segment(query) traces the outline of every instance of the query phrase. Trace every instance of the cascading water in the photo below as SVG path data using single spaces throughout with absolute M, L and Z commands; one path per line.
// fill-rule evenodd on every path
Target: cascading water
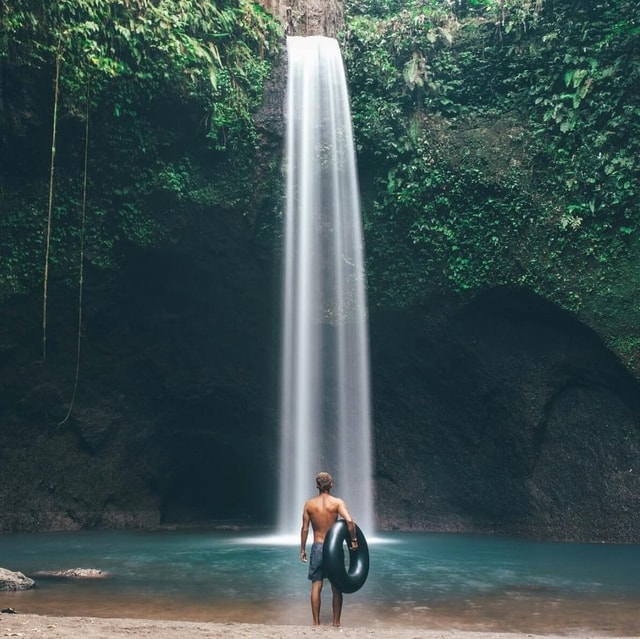
M 315 474 L 322 470 L 330 472 L 335 480 L 335 494 L 343 498 L 362 530 L 374 532 L 371 425 L 367 315 L 361 215 L 349 101 L 342 57 L 337 40 L 320 36 L 288 38 L 287 131 L 286 165 L 287 179 L 285 236 L 286 246 L 284 287 L 281 406 L 281 457 L 279 532 L 284 536 L 299 532 L 303 502 L 315 493 Z

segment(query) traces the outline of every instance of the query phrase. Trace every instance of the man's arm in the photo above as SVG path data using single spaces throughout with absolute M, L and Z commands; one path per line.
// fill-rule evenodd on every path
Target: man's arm
M 308 512 L 307 505 L 306 502 L 303 511 L 301 534 L 300 557 L 302 562 L 307 562 L 306 544 L 309 531 L 310 518 Z
M 358 543 L 356 533 L 355 523 L 345 505 L 344 501 L 340 500 L 338 508 L 338 512 L 341 517 L 345 520 L 349 534 L 350 542 L 350 548 L 353 550 L 357 549 Z

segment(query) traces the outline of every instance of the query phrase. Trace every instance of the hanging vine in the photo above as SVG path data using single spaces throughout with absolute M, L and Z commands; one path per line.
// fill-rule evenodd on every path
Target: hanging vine
M 86 93 L 85 128 L 83 173 L 81 214 L 80 237 L 79 262 L 78 297 L 77 330 L 75 371 L 72 395 L 67 412 L 63 420 L 59 422 L 58 427 L 62 426 L 67 422 L 71 415 L 74 407 L 79 381 L 81 353 L 82 331 L 83 292 L 84 284 L 84 254 L 86 219 L 88 183 L 89 132 L 90 98 L 90 81 L 88 79 Z
M 43 279 L 43 301 L 42 324 L 42 367 L 46 368 L 47 324 L 47 310 L 50 255 L 54 192 L 54 182 L 56 147 L 56 143 L 58 123 L 59 92 L 62 61 L 62 41 L 58 40 L 56 55 L 54 86 L 54 97 L 52 125 L 52 136 L 50 162 L 48 199 L 47 220 L 45 239 L 45 257 Z

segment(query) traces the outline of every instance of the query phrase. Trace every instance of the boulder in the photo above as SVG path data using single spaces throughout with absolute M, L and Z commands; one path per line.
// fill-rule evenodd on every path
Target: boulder
M 0 568 L 0 591 L 20 591 L 29 589 L 35 587 L 35 581 L 26 576 L 20 572 L 15 572 L 4 568 Z

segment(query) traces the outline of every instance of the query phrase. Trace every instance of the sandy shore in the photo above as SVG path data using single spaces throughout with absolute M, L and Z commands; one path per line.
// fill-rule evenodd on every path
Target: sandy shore
M 33 639 L 117 639 L 121 638 L 192 639 L 206 638 L 211 639 L 289 639 L 325 637 L 329 639 L 336 637 L 348 639 L 513 639 L 542 637 L 549 639 L 572 637 L 590 638 L 599 636 L 614 639 L 614 636 L 586 631 L 569 635 L 539 635 L 519 633 L 476 632 L 453 630 L 434 630 L 414 628 L 370 628 L 344 627 L 336 629 L 326 625 L 316 629 L 310 626 L 224 623 L 86 617 L 66 617 L 24 614 L 0 614 L 0 637 L 21 637 Z

